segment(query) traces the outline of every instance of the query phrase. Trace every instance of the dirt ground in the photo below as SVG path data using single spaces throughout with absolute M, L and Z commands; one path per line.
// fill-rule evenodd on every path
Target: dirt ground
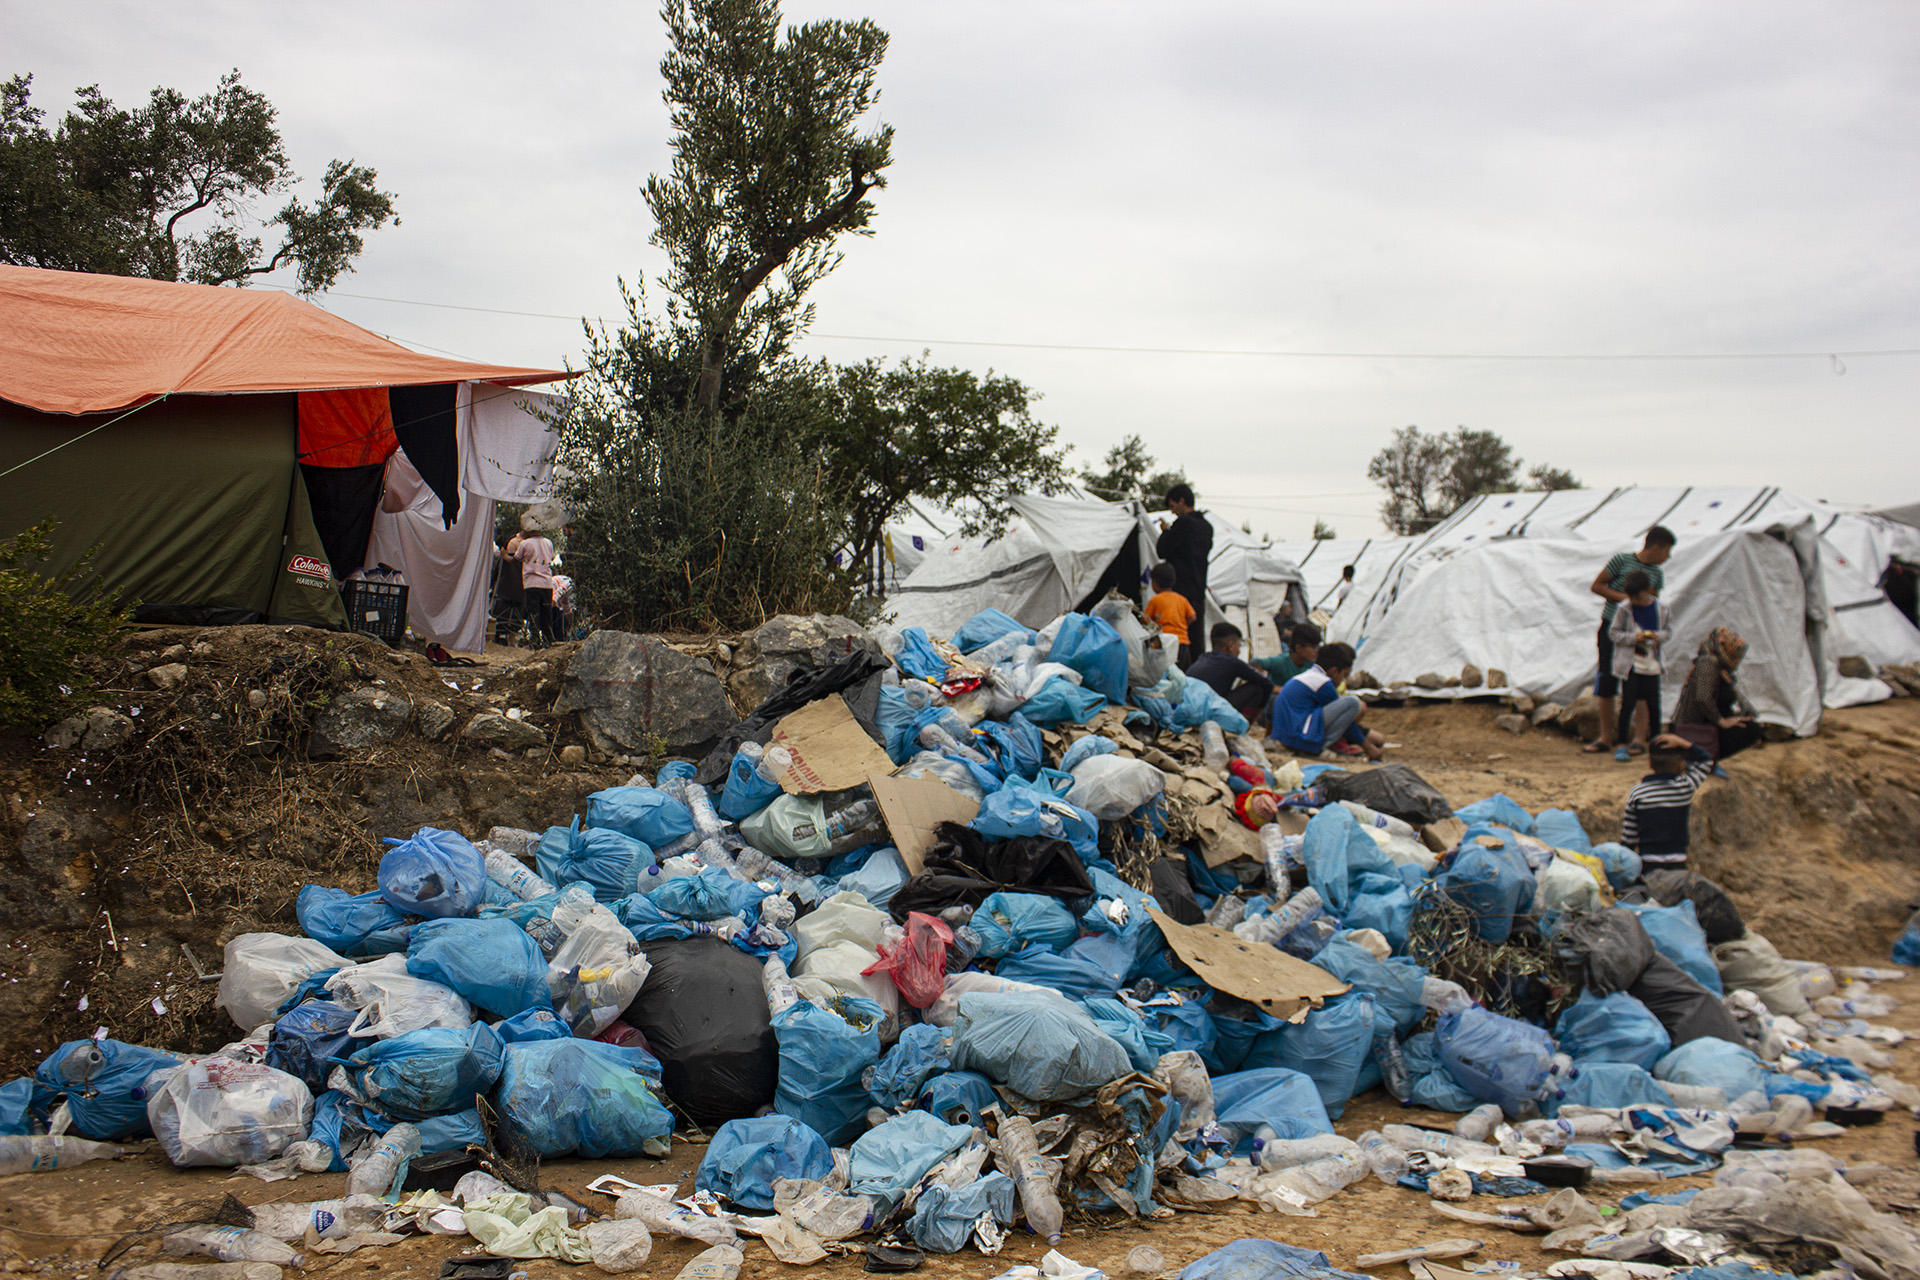
M 100 696 L 193 741 L 177 754 L 143 752 L 144 774 L 124 760 L 73 758 L 19 737 L 0 740 L 0 1000 L 0 1079 L 22 1072 L 59 1043 L 105 1026 L 121 1039 L 204 1051 L 234 1034 L 181 953 L 184 941 L 214 970 L 225 939 L 251 928 L 293 930 L 292 897 L 306 881 L 371 888 L 378 838 L 432 823 L 478 834 L 494 823 L 536 827 L 565 822 L 589 792 L 624 779 L 631 767 L 616 761 L 561 762 L 577 731 L 549 714 L 565 645 L 531 654 L 490 648 L 480 669 L 437 670 L 368 640 L 269 627 L 143 634 Z M 1920 699 L 1830 713 L 1816 738 L 1762 747 L 1728 762 L 1729 779 L 1711 781 L 1694 808 L 1694 867 L 1726 884 L 1751 925 L 1792 957 L 1881 965 L 1920 888 Z M 86 1271 L 118 1235 L 229 1191 L 248 1204 L 340 1196 L 342 1175 L 268 1184 L 220 1170 L 174 1171 L 152 1145 L 123 1161 L 0 1180 L 0 1263 L 8 1271 Z M 1459 805 L 1502 790 L 1529 809 L 1572 808 L 1596 840 L 1615 835 L 1620 802 L 1643 768 L 1581 753 L 1576 739 L 1546 729 L 1513 736 L 1492 724 L 1500 706 L 1486 702 L 1373 709 L 1369 721 L 1401 746 L 1389 756 L 1413 766 Z M 1232 1209 L 1137 1225 L 1074 1224 L 1060 1251 L 1119 1277 L 1131 1247 L 1152 1243 L 1174 1269 L 1231 1240 L 1258 1235 L 1323 1249 L 1341 1266 L 1360 1254 L 1465 1234 L 1487 1240 L 1480 1257 L 1545 1266 L 1536 1238 L 1470 1228 L 1434 1213 L 1415 1194 L 1366 1181 L 1302 1219 Z M 280 685 L 310 671 L 317 651 L 324 661 L 313 688 L 382 682 L 416 700 L 433 697 L 461 711 L 519 706 L 550 735 L 550 751 L 533 760 L 406 736 L 346 762 L 309 763 L 291 749 L 248 754 L 248 743 L 297 730 L 300 713 Z M 1920 1196 L 1910 1117 L 1900 1113 L 1821 1148 L 1893 1167 L 1886 1200 L 1905 1215 Z M 670 1160 L 560 1161 L 543 1168 L 547 1184 L 594 1205 L 584 1185 L 603 1172 L 689 1189 L 702 1148 L 678 1142 Z M 441 1260 L 469 1250 L 466 1237 L 424 1237 L 308 1267 L 434 1275 Z M 983 1278 L 1042 1256 L 1045 1244 L 1020 1231 L 999 1257 L 930 1257 L 922 1273 Z M 162 695 L 140 677 L 168 644 L 211 644 L 187 659 L 195 674 L 185 689 Z M 1376 1093 L 1355 1100 L 1337 1127 L 1348 1136 L 1393 1120 L 1433 1121 Z M 661 1238 L 646 1274 L 671 1275 L 698 1247 Z M 1920 980 L 1887 988 L 1910 1004 L 1885 1021 L 1920 1032 Z M 755 1244 L 746 1269 L 756 1276 L 786 1271 Z M 1920 1083 L 1920 1058 L 1902 1046 L 1897 1072 Z M 814 1274 L 851 1274 L 858 1258 L 819 1264 Z M 524 1267 L 535 1279 L 571 1269 L 535 1260 Z M 151 772 L 158 757 L 176 771 L 171 789 Z M 274 691 L 266 710 L 249 710 L 251 689 Z M 1631 1187 L 1596 1190 L 1595 1202 L 1611 1205 Z

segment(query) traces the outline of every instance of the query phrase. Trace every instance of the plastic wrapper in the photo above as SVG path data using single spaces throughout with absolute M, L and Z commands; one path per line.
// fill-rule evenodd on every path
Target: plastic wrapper
M 353 963 L 315 940 L 270 933 L 247 933 L 234 937 L 225 947 L 223 968 L 215 1001 L 244 1032 L 273 1021 L 284 1001 L 309 977 L 324 970 L 344 967 Z
M 361 1012 L 348 1034 L 359 1036 L 388 1037 L 427 1027 L 465 1027 L 472 1022 L 472 1009 L 464 999 L 448 987 L 407 973 L 405 956 L 393 955 L 338 971 L 326 981 L 324 989 L 338 1002 Z
M 217 1057 L 191 1060 L 173 1071 L 147 1102 L 147 1120 L 170 1161 L 177 1167 L 232 1166 L 262 1163 L 278 1156 L 290 1145 L 305 1138 L 314 1114 L 314 1097 L 300 1079 L 265 1065 Z
M 405 914 L 435 918 L 473 916 L 484 901 L 488 879 L 482 854 L 460 833 L 424 826 L 409 840 L 392 842 L 382 859 L 377 876 L 382 894 L 391 905 Z
M 513 1142 L 545 1159 L 573 1155 L 594 1159 L 641 1156 L 645 1140 L 671 1134 L 674 1119 L 656 1095 L 661 1073 L 660 1063 L 645 1051 L 591 1040 L 570 1039 L 523 1042 L 506 1046 L 492 1105 Z

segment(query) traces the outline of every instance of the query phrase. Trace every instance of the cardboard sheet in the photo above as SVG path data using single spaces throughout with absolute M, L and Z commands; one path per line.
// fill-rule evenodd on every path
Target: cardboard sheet
M 868 734 L 837 694 L 812 702 L 779 721 L 770 740 L 786 746 L 792 752 L 793 764 L 781 781 L 787 793 L 804 794 L 843 790 L 864 784 L 873 773 L 888 774 L 894 766 L 886 753 Z
M 1148 912 L 1180 959 L 1211 987 L 1252 1002 L 1271 1015 L 1296 1023 L 1327 999 L 1344 993 L 1351 988 L 1325 971 L 1267 944 L 1248 943 L 1228 931 L 1207 925 L 1184 926 L 1154 907 Z
M 934 828 L 942 821 L 968 823 L 978 814 L 978 803 L 937 778 L 899 778 L 875 773 L 867 778 L 881 810 L 896 848 L 909 872 L 916 876 L 924 872 L 924 855 L 934 842 Z
M 1265 853 L 1257 833 L 1243 825 L 1225 803 L 1209 804 L 1197 812 L 1195 818 L 1203 859 L 1208 867 L 1215 867 L 1242 857 L 1260 861 Z
M 1420 837 L 1428 849 L 1437 854 L 1446 854 L 1458 845 L 1466 831 L 1466 823 L 1455 817 L 1449 817 L 1436 822 L 1427 824 L 1419 829 Z

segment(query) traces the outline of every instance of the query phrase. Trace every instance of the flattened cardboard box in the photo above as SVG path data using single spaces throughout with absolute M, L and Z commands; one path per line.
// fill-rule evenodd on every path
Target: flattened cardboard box
M 894 766 L 884 750 L 873 740 L 837 694 L 810 703 L 779 721 L 770 740 L 784 745 L 792 752 L 792 765 L 782 779 L 783 789 L 791 794 L 808 794 L 849 789 L 864 784 L 873 773 L 889 774 Z
M 978 803 L 937 778 L 902 778 L 873 774 L 868 779 L 897 850 L 909 873 L 916 876 L 924 873 L 924 856 L 934 842 L 934 830 L 942 820 L 967 824 L 978 814 Z
M 1207 925 L 1184 926 L 1151 906 L 1148 912 L 1180 959 L 1211 987 L 1252 1002 L 1271 1015 L 1296 1024 L 1327 999 L 1347 992 L 1350 986 L 1321 969 L 1265 943 L 1250 943 L 1225 930 Z

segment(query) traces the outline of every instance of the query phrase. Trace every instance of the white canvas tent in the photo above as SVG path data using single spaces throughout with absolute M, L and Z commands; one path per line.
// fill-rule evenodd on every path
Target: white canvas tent
M 1245 644 L 1242 657 L 1273 656 L 1281 651 L 1274 620 L 1280 613 L 1303 621 L 1311 607 L 1307 584 L 1298 565 L 1291 558 L 1218 515 L 1205 511 L 1201 513 L 1215 531 L 1209 560 L 1204 630 L 1224 620 L 1240 628 Z M 1149 555 L 1147 569 L 1158 559 L 1150 553 L 1159 536 L 1161 521 L 1172 522 L 1170 512 L 1142 513 L 1141 523 Z
M 1137 595 L 1142 566 L 1152 564 L 1152 544 L 1137 508 L 1083 498 L 1018 495 L 1007 499 L 1014 517 L 1003 534 L 993 539 L 949 537 L 929 546 L 921 563 L 896 586 L 886 600 L 897 626 L 923 626 L 930 635 L 945 638 L 981 609 L 995 608 L 1036 629 L 1104 592 L 1110 584 Z
M 1662 684 L 1668 712 L 1679 695 L 1679 675 L 1714 626 L 1731 626 L 1751 643 L 1741 683 L 1763 718 L 1806 734 L 1818 726 L 1820 708 L 1880 700 L 1890 693 L 1880 681 L 1842 678 L 1836 659 L 1856 654 L 1876 663 L 1920 661 L 1920 637 L 1875 586 L 1887 555 L 1902 554 L 1920 532 L 1875 517 L 1793 497 L 1776 488 L 1691 487 L 1489 495 L 1475 500 L 1384 563 L 1362 567 L 1353 593 L 1334 617 L 1330 637 L 1357 645 L 1360 666 L 1383 681 L 1456 674 L 1465 663 L 1506 671 L 1512 688 L 1564 701 L 1593 678 L 1600 602 L 1588 591 L 1593 576 L 1615 551 L 1637 549 L 1647 528 L 1659 522 L 1679 537 L 1663 597 L 1674 613 L 1675 634 L 1667 649 L 1672 676 Z
M 1321 609 L 1333 614 L 1338 602 L 1337 591 L 1344 567 L 1350 563 L 1356 567 L 1356 580 L 1366 572 L 1384 573 L 1397 557 L 1418 542 L 1417 538 L 1385 535 L 1366 539 L 1325 539 L 1291 543 L 1276 543 L 1267 548 L 1270 552 L 1293 563 L 1302 577 L 1308 611 Z

